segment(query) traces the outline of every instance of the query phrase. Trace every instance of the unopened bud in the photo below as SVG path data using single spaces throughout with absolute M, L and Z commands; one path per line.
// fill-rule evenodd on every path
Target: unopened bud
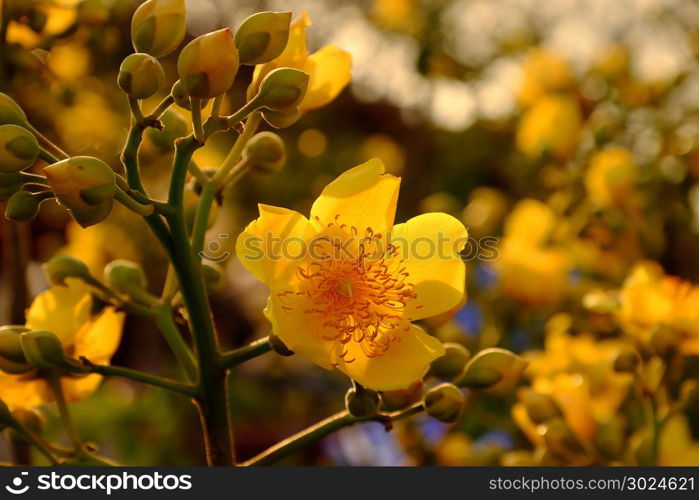
M 76 278 L 84 281 L 90 279 L 90 272 L 86 264 L 82 261 L 74 257 L 67 255 L 56 255 L 42 265 L 43 269 L 50 283 L 57 285 L 65 285 L 65 278 Z
M 301 70 L 285 67 L 272 70 L 261 82 L 259 92 L 254 98 L 259 106 L 273 110 L 279 110 L 296 107 L 304 98 L 308 85 L 309 75 Z
M 24 182 L 24 179 L 21 173 L 6 173 L 0 172 L 0 201 L 6 201 L 15 193 L 21 189 Z
M 15 173 L 30 167 L 37 159 L 40 152 L 40 148 L 37 139 L 26 129 L 20 126 L 11 124 L 0 125 L 0 172 L 7 173 Z
M 686 380 L 681 384 L 680 389 L 680 395 L 678 402 L 682 405 L 688 408 L 699 408 L 699 382 L 695 380 Z
M 261 64 L 273 60 L 283 52 L 288 42 L 291 18 L 291 12 L 259 12 L 245 19 L 236 32 L 235 42 L 239 52 L 241 64 L 252 65 Z
M 281 170 L 286 162 L 286 150 L 283 140 L 276 134 L 272 132 L 261 132 L 252 137 L 246 146 L 245 155 L 251 167 L 256 171 L 267 174 L 272 174 Z
M 19 337 L 23 353 L 28 362 L 32 365 L 40 369 L 48 369 L 59 368 L 65 366 L 65 357 L 62 343 L 56 335 L 50 332 L 37 330 L 23 333 Z
M 165 78 L 164 70 L 156 58 L 146 53 L 136 53 L 128 56 L 123 60 L 118 73 L 117 82 L 122 91 L 132 97 L 139 99 L 146 99 L 152 96 L 159 90 L 163 83 Z
M 361 387 L 353 387 L 348 390 L 345 396 L 345 403 L 347 411 L 353 416 L 359 418 L 365 418 L 376 414 L 378 410 L 380 400 L 378 393 Z
M 294 354 L 278 336 L 270 333 L 269 338 L 269 342 L 272 349 L 276 354 L 286 357 L 293 356 Z
M 147 284 L 145 275 L 140 265 L 130 261 L 121 259 L 113 261 L 106 266 L 104 272 L 104 280 L 107 285 L 116 292 L 128 295 L 134 290 L 138 289 L 142 290 L 146 288 Z
M 183 108 L 191 111 L 191 104 L 190 97 L 181 81 L 182 80 L 177 80 L 173 86 L 171 90 L 171 95 L 173 96 L 175 103 L 179 106 Z M 200 104 L 201 108 L 204 108 L 208 102 L 208 99 L 202 99 Z
M 9 220 L 17 222 L 27 222 L 33 219 L 38 213 L 40 206 L 40 202 L 32 193 L 25 191 L 18 191 L 11 196 L 7 202 L 5 210 L 5 217 Z
M 463 372 L 464 368 L 470 357 L 470 352 L 461 344 L 451 342 L 444 344 L 445 350 L 445 354 L 433 361 L 431 365 L 430 374 L 442 380 L 451 381 Z
M 381 392 L 381 397 L 383 409 L 390 411 L 396 411 L 407 407 L 421 400 L 423 391 L 423 384 L 422 379 L 413 383 L 406 389 L 387 391 Z
M 273 110 L 265 109 L 262 110 L 262 116 L 267 123 L 276 129 L 282 129 L 290 127 L 298 121 L 304 114 L 296 107 L 286 109 L 277 111 Z
M 0 93 L 0 125 L 12 124 L 24 127 L 28 126 L 26 115 L 19 105 L 10 97 L 4 93 Z
M 558 455 L 581 454 L 584 450 L 578 440 L 566 424 L 561 418 L 556 418 L 548 421 L 540 427 L 541 433 L 548 448 L 554 453 Z
M 635 372 L 640 363 L 640 357 L 634 350 L 628 349 L 624 349 L 616 355 L 613 363 L 613 367 L 616 372 L 625 373 L 631 373 Z
M 20 334 L 30 330 L 20 326 L 5 326 L 0 328 L 0 370 L 9 374 L 23 374 L 31 371 L 35 368 L 26 361 L 20 342 Z
M 550 395 L 540 393 L 530 389 L 526 388 L 519 393 L 519 398 L 522 402 L 530 419 L 536 424 L 541 424 L 553 418 L 560 417 L 562 414 L 558 405 Z
M 213 98 L 226 92 L 232 85 L 238 70 L 239 64 L 238 52 L 230 28 L 225 28 L 196 38 L 187 44 L 180 53 L 177 65 L 178 76 L 187 94 L 192 97 L 199 98 Z
M 425 397 L 425 409 L 428 415 L 442 422 L 448 423 L 452 423 L 457 421 L 465 406 L 465 399 L 464 395 L 459 388 L 452 384 L 447 383 L 443 383 L 428 391 Z
M 477 353 L 467 364 L 462 375 L 455 381 L 457 385 L 481 390 L 491 395 L 502 395 L 513 390 L 528 364 L 524 359 L 507 350 L 498 348 L 490 348 Z
M 155 57 L 162 57 L 175 50 L 182 41 L 185 35 L 186 19 L 185 0 L 148 0 L 140 5 L 133 15 L 131 25 L 131 36 L 133 45 L 136 51 L 147 53 Z
M 186 136 L 189 132 L 187 123 L 183 117 L 176 110 L 168 109 L 160 118 L 164 128 L 160 130 L 150 126 L 145 133 L 151 144 L 161 152 L 169 152 L 174 150 L 174 143 L 176 139 Z

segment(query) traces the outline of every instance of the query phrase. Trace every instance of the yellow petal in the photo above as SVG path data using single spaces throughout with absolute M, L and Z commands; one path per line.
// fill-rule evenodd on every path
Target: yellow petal
M 77 332 L 90 320 L 90 311 L 92 304 L 92 300 L 86 286 L 81 281 L 74 279 L 66 279 L 67 286 L 54 286 L 37 296 L 28 310 L 26 324 L 27 328 L 34 330 L 46 330 L 55 333 L 65 346 L 71 345 Z
M 309 57 L 306 63 L 305 70 L 310 76 L 307 93 L 298 108 L 303 112 L 322 107 L 334 100 L 351 80 L 351 54 L 334 46 L 326 46 Z
M 411 324 L 410 330 L 397 333 L 399 339 L 391 342 L 390 346 L 386 352 L 380 355 L 372 357 L 367 357 L 359 343 L 350 341 L 347 345 L 347 357 L 339 359 L 337 368 L 354 380 L 366 387 L 375 390 L 393 390 L 406 389 L 414 382 L 421 380 L 430 363 L 445 353 L 444 348 L 440 341 L 424 332 L 421 328 Z M 345 363 L 344 359 L 353 360 Z
M 97 388 L 101 382 L 103 377 L 97 374 L 92 374 L 77 378 L 62 377 L 63 388 L 66 399 L 70 402 L 76 402 L 86 398 L 92 394 Z
M 298 257 L 304 254 L 305 244 L 312 231 L 312 227 L 304 216 L 292 210 L 259 204 L 260 217 L 249 224 L 242 233 L 238 236 L 236 244 L 236 254 L 243 265 L 249 271 L 260 281 L 265 284 L 271 289 L 275 289 L 279 285 L 287 284 L 295 275 L 296 269 L 300 262 Z
M 468 235 L 466 229 L 460 221 L 449 215 L 441 213 L 428 213 L 413 218 L 405 223 L 394 226 L 392 233 L 392 241 L 400 245 L 405 267 L 408 274 L 407 280 L 416 286 L 417 298 L 407 304 L 404 315 L 412 321 L 437 315 L 450 310 L 463 299 L 465 282 L 465 265 L 459 255 L 467 241 Z
M 285 308 L 283 298 L 273 292 L 268 300 L 264 313 L 272 325 L 273 333 L 279 337 L 289 349 L 298 355 L 326 369 L 332 369 L 331 358 L 334 342 L 323 339 L 324 328 L 321 322 L 317 320 L 315 315 L 309 315 L 297 308 Z
M 308 57 L 307 40 L 307 28 L 312 24 L 309 16 L 305 11 L 291 23 L 288 42 L 283 52 L 272 62 L 275 67 L 290 67 L 302 70 Z
M 391 229 L 395 215 L 400 183 L 400 179 L 388 174 L 384 174 L 384 164 L 378 159 L 373 159 L 345 172 L 332 182 L 328 184 L 313 205 L 311 212 L 311 222 L 317 226 L 319 221 L 323 225 L 332 222 L 339 216 L 338 222 L 357 228 L 360 237 L 364 235 L 367 228 L 371 228 L 375 234 L 384 232 Z
M 111 358 L 118 348 L 121 337 L 125 315 L 121 312 L 117 312 L 115 308 L 111 307 L 105 307 L 101 313 L 91 322 L 87 324 L 76 334 L 74 356 L 77 357 L 84 356 L 94 363 L 99 364 L 108 364 Z
M 40 379 L 26 380 L 22 380 L 20 376 L 11 375 L 0 372 L 0 399 L 6 403 L 10 409 L 21 408 L 30 408 L 42 405 L 53 401 L 52 395 L 44 381 Z

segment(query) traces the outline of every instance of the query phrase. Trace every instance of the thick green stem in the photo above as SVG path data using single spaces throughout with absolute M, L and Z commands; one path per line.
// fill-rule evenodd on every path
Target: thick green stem
M 191 351 L 184 341 L 172 317 L 170 307 L 165 305 L 159 308 L 155 317 L 157 325 L 181 366 L 183 367 L 190 381 L 196 381 L 197 377 L 197 369 L 196 362 Z
M 198 142 L 203 143 L 205 142 L 206 138 L 204 130 L 202 117 L 201 110 L 201 99 L 192 97 L 190 98 L 191 108 L 191 113 L 194 137 Z
M 270 465 L 321 440 L 334 432 L 358 422 L 376 421 L 388 424 L 392 422 L 418 414 L 424 410 L 424 406 L 420 403 L 393 413 L 382 413 L 369 417 L 361 418 L 353 416 L 346 411 L 340 412 L 280 442 L 254 457 L 239 465 L 245 466 L 257 466 Z
M 51 373 L 46 376 L 46 381 L 54 396 L 56 403 L 64 429 L 68 435 L 72 445 L 77 452 L 81 452 L 83 448 L 81 439 L 73 422 L 64 393 L 60 374 L 55 373 Z
M 207 229 L 212 206 L 216 193 L 216 184 L 210 181 L 203 185 L 198 206 L 193 225 L 192 234 L 192 250 L 195 255 L 200 255 L 203 249 L 204 240 Z
M 273 350 L 268 337 L 257 340 L 246 346 L 221 354 L 219 361 L 219 366 L 225 369 L 229 369 L 238 365 L 244 362 L 262 355 Z
M 227 177 L 229 172 L 235 167 L 239 160 L 248 141 L 255 133 L 261 122 L 262 118 L 260 112 L 255 112 L 250 116 L 246 122 L 243 132 L 238 138 L 222 163 L 221 166 L 214 176 L 212 180 L 217 183 L 221 182 Z
M 44 145 L 48 149 L 54 153 L 54 155 L 62 159 L 69 158 L 69 155 L 49 139 L 44 135 L 40 131 L 30 124 L 27 124 L 27 128 L 36 136 L 40 143 Z
M 18 421 L 13 419 L 9 424 L 10 428 L 20 436 L 25 441 L 39 451 L 53 465 L 59 465 L 58 461 L 54 456 L 52 452 L 46 444 L 39 438 L 29 431 Z
M 142 216 L 146 217 L 154 214 L 156 210 L 154 204 L 143 204 L 131 197 L 124 191 L 117 187 L 114 198 L 129 209 L 134 212 Z

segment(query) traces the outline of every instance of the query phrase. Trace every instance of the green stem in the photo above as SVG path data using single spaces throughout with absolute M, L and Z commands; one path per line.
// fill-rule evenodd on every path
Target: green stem
M 60 375 L 56 373 L 51 373 L 46 376 L 46 381 L 54 396 L 59 412 L 64 429 L 68 435 L 71 442 L 75 450 L 79 452 L 83 450 L 81 439 L 73 422 L 64 393 Z
M 233 114 L 225 118 L 229 129 L 241 122 L 252 113 L 256 111 L 259 107 L 255 98 L 253 98 L 237 111 Z
M 46 446 L 45 442 L 26 429 L 19 421 L 13 419 L 9 422 L 9 426 L 25 441 L 36 449 L 53 465 L 59 465 L 59 461 L 53 454 L 51 450 Z
M 262 355 L 273 350 L 269 341 L 269 337 L 265 337 L 265 338 L 257 340 L 246 346 L 221 354 L 219 361 L 219 366 L 224 369 L 229 369 L 249 360 Z
M 221 166 L 212 179 L 214 182 L 219 183 L 227 177 L 229 172 L 235 167 L 239 160 L 248 141 L 254 134 L 261 123 L 262 117 L 259 112 L 254 112 L 248 119 L 242 133 L 238 138 L 222 163 Z
M 214 98 L 211 110 L 211 114 L 210 116 L 215 119 L 219 117 L 220 116 L 220 112 L 223 100 L 223 95 L 220 95 Z
M 128 101 L 131 113 L 136 123 L 140 124 L 144 122 L 145 120 L 144 116 L 137 98 L 129 96 Z
M 160 118 L 160 117 L 174 102 L 174 97 L 171 95 L 166 96 L 153 110 L 149 115 L 149 118 L 156 120 Z
M 145 205 L 137 201 L 122 190 L 117 187 L 114 198 L 119 202 L 125 206 L 132 211 L 144 217 L 150 216 L 156 212 L 154 204 Z
M 190 97 L 191 107 L 191 116 L 192 120 L 194 137 L 198 142 L 202 144 L 205 142 L 206 138 L 204 131 L 201 110 L 201 98 Z
M 204 240 L 207 229 L 212 206 L 216 193 L 216 184 L 210 181 L 203 185 L 203 186 L 195 217 L 192 232 L 192 250 L 195 255 L 199 256 L 203 249 Z
M 362 418 L 354 417 L 345 410 L 325 419 L 310 427 L 280 442 L 254 457 L 240 464 L 244 466 L 259 466 L 270 465 L 321 440 L 334 432 L 358 422 L 375 421 L 389 423 L 420 413 L 424 410 L 424 406 L 420 403 L 393 413 L 383 413 L 370 417 Z
M 71 157 L 67 153 L 60 148 L 37 129 L 33 126 L 27 122 L 27 127 L 37 138 L 44 146 L 50 150 L 58 157 L 64 159 Z
M 197 377 L 197 369 L 196 362 L 192 353 L 187 345 L 184 341 L 180 332 L 172 318 L 172 313 L 169 306 L 165 305 L 158 308 L 155 318 L 156 323 L 172 351 L 180 364 L 184 369 L 190 381 L 195 381 Z
M 39 157 L 47 163 L 49 164 L 53 164 L 58 162 L 59 160 L 56 156 L 49 151 L 43 147 L 40 147 L 40 152 Z

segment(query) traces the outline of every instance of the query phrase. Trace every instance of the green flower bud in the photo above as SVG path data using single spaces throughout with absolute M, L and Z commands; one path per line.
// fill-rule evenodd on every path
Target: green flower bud
M 12 124 L 24 127 L 28 126 L 26 115 L 19 105 L 10 97 L 4 93 L 0 93 L 0 125 Z
M 369 417 L 375 415 L 378 411 L 380 399 L 378 393 L 361 387 L 353 387 L 348 390 L 345 396 L 345 405 L 348 412 L 353 416 L 359 418 Z
M 162 57 L 174 51 L 184 38 L 186 25 L 186 13 L 184 0 L 148 0 L 140 5 L 133 15 L 131 25 L 131 36 L 133 45 L 136 51 L 146 53 L 156 57 Z
M 514 389 L 529 362 L 511 352 L 500 348 L 490 348 L 477 353 L 467 364 L 462 375 L 454 382 L 458 385 L 480 390 L 491 395 L 502 395 Z
M 40 148 L 37 140 L 29 131 L 22 127 L 17 125 L 8 124 L 0 126 L 0 172 L 7 173 L 12 173 L 21 171 L 31 166 L 37 159 L 40 152 Z
M 632 373 L 636 371 L 641 361 L 639 355 L 634 350 L 628 349 L 623 349 L 615 357 L 613 365 L 615 371 L 622 373 Z
M 139 99 L 146 99 L 152 96 L 159 90 L 163 83 L 165 78 L 164 70 L 156 58 L 145 53 L 135 53 L 126 57 L 121 64 L 117 79 L 117 82 L 122 91 L 132 97 Z
M 277 134 L 270 132 L 261 132 L 252 137 L 246 146 L 245 155 L 247 160 L 252 168 L 261 173 L 270 174 L 276 173 L 282 169 L 286 161 L 286 149 L 283 141 Z
M 173 151 L 175 146 L 174 145 L 175 140 L 188 134 L 189 130 L 186 120 L 177 112 L 169 108 L 161 117 L 161 121 L 163 124 L 163 129 L 159 130 L 153 127 L 149 127 L 145 132 L 147 138 L 153 146 L 163 153 Z
M 433 361 L 431 365 L 430 374 L 440 379 L 448 381 L 454 380 L 458 375 L 462 373 L 466 364 L 470 358 L 470 352 L 461 344 L 451 342 L 444 344 L 445 350 L 445 354 Z
M 21 189 L 24 183 L 24 179 L 21 173 L 17 172 L 13 173 L 6 173 L 0 172 L 0 201 L 6 201 L 15 193 Z
M 302 117 L 303 113 L 296 107 L 286 109 L 277 111 L 273 110 L 265 109 L 262 111 L 262 115 L 265 121 L 274 128 L 279 129 L 288 128 L 294 124 Z
M 11 416 L 27 429 L 36 434 L 41 434 L 44 427 L 44 419 L 39 413 L 31 409 L 17 408 L 11 411 Z
M 37 330 L 22 333 L 19 338 L 24 355 L 28 362 L 34 366 L 41 369 L 50 369 L 63 367 L 66 363 L 63 346 L 61 342 L 57 336 L 50 332 Z
M 413 383 L 406 389 L 381 392 L 382 408 L 388 411 L 396 411 L 407 407 L 421 400 L 423 391 L 423 383 L 421 380 Z
M 177 105 L 183 108 L 191 111 L 191 104 L 190 97 L 185 88 L 181 80 L 177 80 L 171 89 L 171 93 Z M 208 99 L 201 99 L 201 108 L 204 108 L 208 102 Z
M 106 202 L 88 209 L 70 209 L 69 211 L 74 220 L 82 227 L 85 228 L 99 223 L 105 220 L 111 212 L 113 204 L 110 200 L 110 202 Z
M 519 398 L 524 405 L 530 418 L 534 423 L 539 424 L 543 423 L 550 419 L 554 418 L 561 417 L 562 413 L 558 405 L 553 398 L 549 395 L 539 393 L 529 388 L 524 388 L 519 394 Z
M 9 374 L 24 374 L 31 371 L 35 368 L 27 362 L 22 349 L 20 341 L 20 334 L 29 330 L 21 326 L 4 326 L 0 328 L 0 370 Z
M 196 38 L 187 44 L 180 53 L 177 65 L 178 76 L 187 94 L 192 97 L 199 98 L 212 98 L 223 94 L 232 86 L 239 67 L 239 60 L 232 33 L 228 27 Z
M 286 357 L 293 356 L 294 352 L 289 349 L 279 337 L 273 334 L 269 334 L 269 342 L 272 349 L 276 354 Z
M 104 272 L 104 279 L 106 284 L 116 292 L 128 295 L 135 289 L 139 289 L 144 290 L 147 285 L 146 277 L 140 265 L 131 261 L 123 260 L 115 260 L 106 266 Z
M 681 384 L 680 389 L 680 395 L 677 401 L 682 405 L 688 408 L 699 408 L 699 381 L 693 380 L 686 380 Z
M 74 257 L 67 255 L 57 255 L 53 257 L 42 266 L 45 274 L 50 282 L 55 285 L 65 285 L 65 278 L 77 278 L 84 281 L 90 279 L 90 272 L 86 264 L 82 261 Z
M 261 82 L 259 92 L 254 98 L 258 105 L 272 110 L 280 110 L 296 107 L 304 98 L 308 85 L 309 75 L 303 71 L 292 68 L 282 67 L 271 71 Z
M 465 406 L 465 399 L 464 395 L 459 388 L 452 384 L 444 383 L 435 387 L 428 391 L 425 397 L 425 409 L 428 415 L 442 422 L 448 423 L 452 423 L 457 421 Z
M 5 210 L 5 217 L 9 220 L 17 222 L 27 222 L 33 219 L 38 213 L 40 206 L 40 202 L 33 194 L 26 191 L 18 191 L 11 196 L 8 201 Z
M 205 284 L 207 288 L 210 292 L 216 292 L 221 290 L 223 286 L 223 275 L 221 266 L 214 262 L 204 260 L 202 263 L 202 273 Z
M 544 441 L 551 452 L 557 455 L 567 456 L 571 454 L 576 455 L 584 453 L 584 449 L 571 430 L 561 418 L 556 418 L 546 422 L 541 428 L 543 432 Z
M 259 12 L 245 19 L 236 32 L 235 43 L 239 51 L 241 64 L 254 65 L 265 63 L 278 57 L 285 49 L 289 36 L 291 17 L 291 12 Z

